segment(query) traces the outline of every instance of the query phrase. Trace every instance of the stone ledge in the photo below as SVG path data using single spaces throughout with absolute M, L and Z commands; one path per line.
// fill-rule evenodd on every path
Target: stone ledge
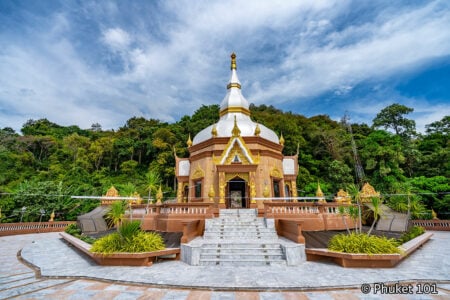
M 360 254 L 346 253 L 331 251 L 327 249 L 319 248 L 306 249 L 307 261 L 320 261 L 325 260 L 332 261 L 343 267 L 380 268 L 389 268 L 394 267 L 401 261 L 416 250 L 430 239 L 433 234 L 427 232 L 403 244 L 398 248 L 403 252 L 400 254 Z
M 63 239 L 92 259 L 99 265 L 118 266 L 151 266 L 156 260 L 159 257 L 176 254 L 174 259 L 178 260 L 180 255 L 180 248 L 169 248 L 162 250 L 149 252 L 135 253 L 118 253 L 104 254 L 94 253 L 90 252 L 91 245 L 67 233 L 64 232 L 59 234 Z

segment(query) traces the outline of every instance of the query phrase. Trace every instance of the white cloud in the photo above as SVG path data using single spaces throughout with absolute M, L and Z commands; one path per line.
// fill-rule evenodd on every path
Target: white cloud
M 109 28 L 103 32 L 103 36 L 102 38 L 105 43 L 114 50 L 126 50 L 130 44 L 131 42 L 131 38 L 129 34 L 125 31 L 120 28 Z

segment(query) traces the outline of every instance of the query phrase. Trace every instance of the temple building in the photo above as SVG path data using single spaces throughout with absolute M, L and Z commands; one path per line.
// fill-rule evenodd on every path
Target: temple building
M 231 58 L 231 77 L 226 87 L 226 94 L 220 105 L 220 120 L 201 131 L 193 138 L 189 137 L 187 144 L 190 158 L 176 158 L 177 202 L 217 202 L 221 208 L 244 208 L 257 207 L 260 200 L 271 198 L 288 198 L 297 196 L 296 180 L 298 172 L 298 154 L 293 156 L 284 156 L 282 153 L 284 138 L 262 124 L 252 121 L 248 102 L 241 92 L 241 84 L 237 75 L 236 55 L 232 53 Z

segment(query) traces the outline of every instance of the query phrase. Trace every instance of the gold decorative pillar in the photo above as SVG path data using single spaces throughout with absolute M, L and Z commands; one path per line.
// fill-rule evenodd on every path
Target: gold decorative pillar
M 223 172 L 219 172 L 219 204 L 225 204 L 225 173 Z
M 292 190 L 291 191 L 293 197 L 297 197 L 298 196 L 297 192 L 296 181 L 294 180 L 292 180 L 291 183 Z M 295 199 L 294 202 L 298 202 L 298 199 Z
M 255 178 L 255 172 L 250 172 L 250 180 L 249 178 L 250 184 L 250 198 L 251 204 L 255 204 L 256 202 L 256 200 L 254 199 L 256 196 Z
M 183 201 L 183 182 L 178 182 L 177 197 L 177 203 L 182 203 Z

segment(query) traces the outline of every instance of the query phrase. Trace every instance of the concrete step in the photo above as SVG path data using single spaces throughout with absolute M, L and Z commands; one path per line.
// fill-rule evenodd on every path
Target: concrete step
M 205 266 L 211 265 L 228 266 L 255 266 L 286 265 L 286 261 L 281 259 L 277 260 L 257 259 L 258 258 L 250 259 L 238 259 L 234 258 L 232 259 L 200 259 L 200 265 Z

